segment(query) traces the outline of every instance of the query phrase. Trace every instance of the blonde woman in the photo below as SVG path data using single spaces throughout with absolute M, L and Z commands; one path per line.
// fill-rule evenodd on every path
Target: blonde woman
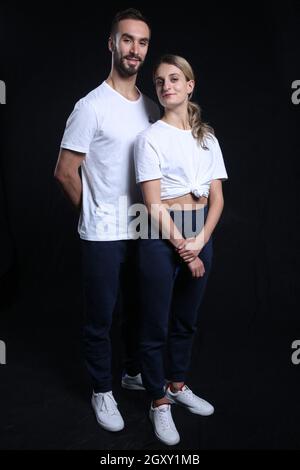
M 142 301 L 142 321 L 141 342 L 143 382 L 152 399 L 150 414 L 156 436 L 169 446 L 178 443 L 180 438 L 171 415 L 171 404 L 176 403 L 199 415 L 211 415 L 215 410 L 210 403 L 195 395 L 185 383 L 190 362 L 193 337 L 196 327 L 199 309 L 207 282 L 212 260 L 212 234 L 224 208 L 222 181 L 228 178 L 219 144 L 211 127 L 201 121 L 200 107 L 190 101 L 195 85 L 194 73 L 190 65 L 184 58 L 173 55 L 164 55 L 154 69 L 154 80 L 158 98 L 164 109 L 163 117 L 140 134 L 135 143 L 136 178 L 141 187 L 145 204 L 151 217 L 148 234 L 140 239 L 139 252 L 140 285 Z M 169 370 L 166 375 L 164 368 L 164 347 L 168 345 Z M 165 377 L 171 380 L 165 388 Z

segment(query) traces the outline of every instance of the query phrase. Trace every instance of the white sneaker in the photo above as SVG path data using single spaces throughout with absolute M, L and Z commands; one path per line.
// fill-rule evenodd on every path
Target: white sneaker
M 105 429 L 113 432 L 122 430 L 124 427 L 124 422 L 122 417 L 117 407 L 117 404 L 115 400 L 111 391 L 110 392 L 100 393 L 93 393 L 91 401 L 93 409 L 94 409 L 98 423 Z
M 170 389 L 170 387 L 167 388 L 166 393 L 166 397 L 171 403 L 180 405 L 189 409 L 190 412 L 204 416 L 210 415 L 214 413 L 214 407 L 210 403 L 194 394 L 185 384 L 182 389 L 174 394 Z
M 157 407 L 153 407 L 151 403 L 149 414 L 150 419 L 153 424 L 155 434 L 159 440 L 168 445 L 175 445 L 180 441 L 180 437 L 178 432 L 173 421 L 171 413 L 171 405 L 167 404 L 161 405 Z
M 135 376 L 131 376 L 125 373 L 122 378 L 121 386 L 126 389 L 133 390 L 145 390 L 145 388 L 142 381 L 141 373 L 140 373 Z

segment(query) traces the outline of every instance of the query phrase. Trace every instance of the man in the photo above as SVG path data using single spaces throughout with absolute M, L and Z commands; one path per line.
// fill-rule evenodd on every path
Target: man
M 160 117 L 157 105 L 141 93 L 136 86 L 137 74 L 143 63 L 147 53 L 150 39 L 150 28 L 147 21 L 140 12 L 134 9 L 129 9 L 117 14 L 113 20 L 108 46 L 112 54 L 112 67 L 108 78 L 98 87 L 76 103 L 75 107 L 67 122 L 55 171 L 55 175 L 74 206 L 81 209 L 78 230 L 80 235 L 82 248 L 84 289 L 86 309 L 86 320 L 84 335 L 86 362 L 93 384 L 92 404 L 97 420 L 102 427 L 111 431 L 120 431 L 125 425 L 112 393 L 110 329 L 119 291 L 119 281 L 121 273 L 126 281 L 123 300 L 126 317 L 124 334 L 127 356 L 122 386 L 131 389 L 143 389 L 137 350 L 137 289 L 134 276 L 134 268 L 136 253 L 136 241 L 132 239 L 128 229 L 130 221 L 126 213 L 124 218 L 124 200 L 128 206 L 141 200 L 135 181 L 133 154 L 133 146 L 136 135 Z M 81 179 L 78 173 L 81 166 Z

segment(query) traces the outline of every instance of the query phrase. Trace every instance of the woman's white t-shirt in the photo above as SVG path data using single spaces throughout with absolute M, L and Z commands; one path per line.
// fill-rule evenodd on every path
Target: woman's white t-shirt
M 209 196 L 211 180 L 218 179 L 224 180 L 228 179 L 221 150 L 217 138 L 210 134 L 205 138 L 205 145 L 207 149 L 202 148 L 192 134 L 192 130 L 182 130 L 163 121 L 159 120 L 144 131 L 139 134 L 136 140 L 134 149 L 136 177 L 137 183 L 157 179 L 161 179 L 161 200 L 175 198 L 192 192 L 196 197 Z

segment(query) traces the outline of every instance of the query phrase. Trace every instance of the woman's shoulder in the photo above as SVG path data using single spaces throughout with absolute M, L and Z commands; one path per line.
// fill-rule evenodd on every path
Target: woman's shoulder
M 162 130 L 160 123 L 160 121 L 159 120 L 149 126 L 144 130 L 137 135 L 137 140 L 140 141 L 147 141 L 154 142 L 158 139 L 161 134 Z
M 217 139 L 216 135 L 211 132 L 208 132 L 204 137 L 204 141 L 205 147 L 207 147 L 209 149 L 213 149 L 217 146 L 219 145 L 218 139 Z

